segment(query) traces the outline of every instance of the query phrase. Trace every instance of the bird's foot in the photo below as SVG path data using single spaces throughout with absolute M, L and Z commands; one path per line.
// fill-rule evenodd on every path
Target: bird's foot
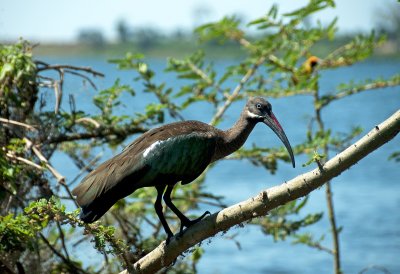
M 173 238 L 173 236 L 174 236 L 172 232 L 171 233 L 167 233 L 166 245 L 169 245 L 171 238 Z
M 210 215 L 212 214 L 208 211 L 207 211 L 204 213 L 199 217 L 193 220 L 185 219 L 186 220 L 181 220 L 181 224 L 180 231 L 178 235 L 181 236 L 183 233 L 185 227 L 188 228 L 193 225 L 197 223 L 203 219 L 206 215 Z

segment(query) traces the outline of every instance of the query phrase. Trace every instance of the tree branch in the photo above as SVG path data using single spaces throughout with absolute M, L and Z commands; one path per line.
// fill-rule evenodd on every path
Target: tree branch
M 243 222 L 265 215 L 271 210 L 286 203 L 307 195 L 314 190 L 320 187 L 329 180 L 337 176 L 370 153 L 395 137 L 400 132 L 400 109 L 397 112 L 372 130 L 365 136 L 342 152 L 328 161 L 322 166 L 282 184 L 263 191 L 256 196 L 215 213 L 189 228 L 185 232 L 179 239 L 173 238 L 167 247 L 165 241 L 152 251 L 133 265 L 134 272 L 125 270 L 119 274 L 136 273 L 154 273 L 163 268 L 168 266 L 181 254 L 186 250 L 204 240 Z
M 26 142 L 27 148 L 32 149 L 32 150 L 37 157 L 38 157 L 41 162 L 45 164 L 47 168 L 53 175 L 56 178 L 57 182 L 61 184 L 65 184 L 65 177 L 62 175 L 51 165 L 50 164 L 46 157 L 44 156 L 37 146 L 33 144 L 33 142 L 28 139 L 29 138 L 23 137 L 24 141 Z
M 333 101 L 336 100 L 365 91 L 378 89 L 383 88 L 392 87 L 400 85 L 400 76 L 396 76 L 391 79 L 382 81 L 383 80 L 378 80 L 375 82 L 365 84 L 347 89 L 335 94 L 329 94 L 321 97 L 321 108 L 327 105 Z
M 102 128 L 89 132 L 83 132 L 68 134 L 62 134 L 50 137 L 45 141 L 47 144 L 56 144 L 71 141 L 86 140 L 94 138 L 104 138 L 115 135 L 127 137 L 128 135 L 146 132 L 148 129 L 141 126 L 131 125 L 125 125 L 116 129 L 115 127 Z
M 12 120 L 4 118 L 1 118 L 0 116 L 0 122 L 2 123 L 15 125 L 23 127 L 31 131 L 33 131 L 37 132 L 38 130 L 34 127 L 32 125 L 28 125 L 28 124 L 17 121 Z
M 38 61 L 35 61 L 36 65 L 42 66 L 37 69 L 38 72 L 48 70 L 56 70 L 65 69 L 69 70 L 65 72 L 71 73 L 70 72 L 70 70 L 83 71 L 87 73 L 91 74 L 94 76 L 102 77 L 106 76 L 104 74 L 94 70 L 93 69 L 89 67 L 85 67 L 68 65 L 49 65 L 48 63 L 40 61 L 36 60 Z
M 253 65 L 247 72 L 243 77 L 237 86 L 236 86 L 231 95 L 229 95 L 223 106 L 220 107 L 217 112 L 212 119 L 210 123 L 211 125 L 215 125 L 219 120 L 225 112 L 229 106 L 233 103 L 234 99 L 238 96 L 240 92 L 246 83 L 254 74 L 257 70 L 260 65 L 265 61 L 265 57 L 261 56 Z

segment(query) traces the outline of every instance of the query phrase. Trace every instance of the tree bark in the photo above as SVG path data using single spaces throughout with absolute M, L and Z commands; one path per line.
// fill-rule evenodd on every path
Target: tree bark
M 254 218 L 266 215 L 270 210 L 286 203 L 307 195 L 314 190 L 320 187 L 326 182 L 339 175 L 344 171 L 356 163 L 367 155 L 392 139 L 400 132 L 400 109 L 390 117 L 379 125 L 374 127 L 370 132 L 345 150 L 328 161 L 322 166 L 311 171 L 298 176 L 291 180 L 282 184 L 268 189 L 261 192 L 256 196 L 215 213 L 189 228 L 179 239 L 173 238 L 168 246 L 163 242 L 151 252 L 134 264 L 131 270 L 124 270 L 119 274 L 138 273 L 155 273 L 161 269 L 170 265 L 180 254 L 204 240 L 243 222 L 248 221 Z

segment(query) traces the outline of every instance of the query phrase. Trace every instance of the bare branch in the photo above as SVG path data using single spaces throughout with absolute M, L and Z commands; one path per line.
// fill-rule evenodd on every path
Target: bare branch
M 192 71 L 203 79 L 208 85 L 212 85 L 214 84 L 212 79 L 202 70 L 194 64 L 192 62 L 188 62 L 189 67 Z
M 312 248 L 326 252 L 329 254 L 334 255 L 334 254 L 333 250 L 330 249 L 318 243 L 306 243 L 306 245 Z
M 97 154 L 88 164 L 81 168 L 77 175 L 68 183 L 68 186 L 70 186 L 78 180 L 80 176 L 86 172 L 90 172 L 92 170 L 91 168 L 100 160 L 103 155 L 102 151 L 101 153 Z
M 75 72 L 76 71 L 66 69 L 65 72 L 66 73 L 67 73 L 78 76 L 82 78 L 87 81 L 91 85 L 93 89 L 97 90 L 97 88 L 93 81 L 87 76 L 81 73 Z
M 10 151 L 6 153 L 6 157 L 8 157 L 10 159 L 17 160 L 31 166 L 36 168 L 37 169 L 41 170 L 45 169 L 41 166 L 29 160 L 22 157 L 21 157 L 14 155 L 10 152 Z
M 158 247 L 134 264 L 134 272 L 126 270 L 119 274 L 136 273 L 154 273 L 165 267 L 169 266 L 182 252 L 206 239 L 215 235 L 220 232 L 225 231 L 234 226 L 257 217 L 266 215 L 269 211 L 281 205 L 307 195 L 311 192 L 320 187 L 326 182 L 337 176 L 366 156 L 395 137 L 400 132 L 400 109 L 398 111 L 359 140 L 348 148 L 325 163 L 321 169 L 317 168 L 307 173 L 298 176 L 290 181 L 263 191 L 256 196 L 215 213 L 189 228 L 178 239 L 174 238 L 167 247 L 164 241 Z
M 78 119 L 74 122 L 81 123 L 88 123 L 93 124 L 95 128 L 99 128 L 101 126 L 100 123 L 89 117 L 84 117 L 79 119 Z
M 105 128 L 89 132 L 79 133 L 73 133 L 68 135 L 62 134 L 53 137 L 49 137 L 46 141 L 46 143 L 51 144 L 57 144 L 62 142 L 82 140 L 86 140 L 94 138 L 103 138 L 114 135 L 120 135 L 127 136 L 133 134 L 146 132 L 148 129 L 138 126 L 131 125 L 127 125 L 119 129 L 113 128 Z
M 20 122 L 4 118 L 0 118 L 0 122 L 7 124 L 11 124 L 20 126 L 32 131 L 39 131 L 36 128 L 30 125 Z
M 38 65 L 40 65 L 43 67 L 38 68 L 38 72 L 46 70 L 54 70 L 67 69 L 72 70 L 83 71 L 91 74 L 94 76 L 104 77 L 104 74 L 94 70 L 92 68 L 88 67 L 84 67 L 68 65 L 50 65 L 44 62 L 40 61 L 36 61 L 34 62 Z
M 239 94 L 242 89 L 246 83 L 254 74 L 257 70 L 260 65 L 265 61 L 265 57 L 261 56 L 253 65 L 247 72 L 233 91 L 231 95 L 229 96 L 228 97 L 223 106 L 220 107 L 217 112 L 212 119 L 210 123 L 211 125 L 215 125 L 225 112 L 230 105 L 231 105 L 234 100 Z
M 41 152 L 36 145 L 33 145 L 33 144 L 30 140 L 25 137 L 24 136 L 24 140 L 26 143 L 28 148 L 31 148 L 34 153 L 39 159 L 41 162 L 45 163 L 45 164 L 48 169 L 54 176 L 57 180 L 57 182 L 61 184 L 65 184 L 65 177 L 60 174 L 54 167 L 52 167 L 48 161 Z
M 213 80 L 206 74 L 206 72 L 201 69 L 191 62 L 187 62 L 189 67 L 192 71 L 193 72 L 199 76 L 209 85 L 213 87 L 220 92 L 223 93 L 223 89 Z
M 384 81 L 378 81 L 359 86 L 348 89 L 332 95 L 326 95 L 322 97 L 321 98 L 322 104 L 321 102 L 321 107 L 323 107 L 327 105 L 331 102 L 335 100 L 339 99 L 365 91 L 371 90 L 396 86 L 400 85 L 400 77 L 396 77 L 396 78 L 390 80 Z
M 42 233 L 39 233 L 39 235 L 45 244 L 50 248 L 52 252 L 62 260 L 68 267 L 72 271 L 75 273 L 87 273 L 87 272 L 80 268 L 79 268 L 77 264 L 75 264 L 58 251 L 47 239 Z
M 65 236 L 62 228 L 59 221 L 56 222 L 58 230 L 60 234 L 61 244 L 62 242 L 62 247 L 66 256 L 69 261 L 70 259 L 70 258 L 65 242 Z

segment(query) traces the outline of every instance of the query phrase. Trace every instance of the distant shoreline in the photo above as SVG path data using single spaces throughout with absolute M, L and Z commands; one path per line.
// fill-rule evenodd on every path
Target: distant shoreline
M 150 44 L 144 47 L 134 43 L 110 43 L 98 45 L 85 44 L 81 43 L 60 44 L 54 43 L 31 43 L 35 45 L 33 50 L 34 56 L 66 56 L 64 57 L 72 56 L 76 57 L 83 56 L 88 57 L 111 58 L 124 56 L 127 52 L 142 53 L 149 58 L 163 58 L 170 57 L 181 58 L 189 55 L 199 50 L 203 50 L 208 58 L 219 59 L 243 58 L 245 56 L 243 51 L 238 44 L 230 43 L 222 45 L 214 43 L 200 44 L 195 41 L 181 40 L 173 40 L 167 39 L 166 41 Z M 398 47 L 393 41 L 387 41 L 373 53 L 372 58 L 383 59 L 391 58 L 400 59 L 400 51 L 396 49 Z M 340 38 L 333 41 L 324 41 L 312 47 L 312 54 L 322 58 L 337 47 L 346 43 L 346 38 Z

